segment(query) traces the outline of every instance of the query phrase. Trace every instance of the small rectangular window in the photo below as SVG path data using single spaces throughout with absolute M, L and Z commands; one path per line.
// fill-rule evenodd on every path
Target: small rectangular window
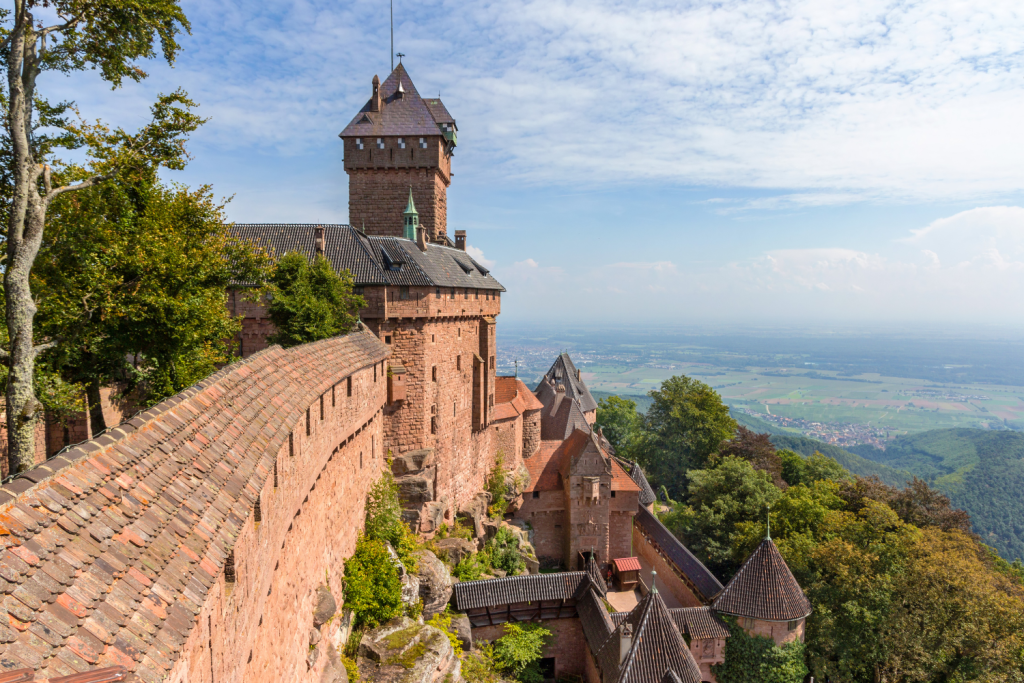
M 456 362 L 457 370 L 461 370 L 461 356 L 457 356 L 456 358 Z
M 306 436 L 311 436 L 311 427 L 310 408 L 307 407 L 306 412 Z
M 385 344 L 390 344 L 392 343 L 392 339 L 391 335 L 385 335 L 385 340 L 384 338 Z
M 475 299 L 479 300 L 479 289 L 476 289 L 475 292 Z
M 225 562 L 224 574 L 226 587 L 229 593 L 233 587 L 236 581 L 236 574 L 234 549 L 231 549 Z
M 377 146 L 380 150 L 385 148 L 385 144 L 383 138 L 377 138 Z
M 431 374 L 432 382 L 437 382 L 437 370 L 436 366 L 432 366 L 431 370 Z
M 357 286 L 353 287 L 353 293 L 356 295 L 362 296 L 364 293 L 364 287 L 362 286 Z
M 440 287 L 436 287 L 435 292 L 435 298 L 440 299 L 441 297 L 441 289 Z
M 352 396 L 352 378 L 348 377 L 346 381 L 347 383 L 347 396 L 350 397 Z
M 332 389 L 331 390 L 332 394 L 332 398 L 331 402 L 332 408 L 336 406 L 336 385 L 332 385 Z
M 456 402 L 453 402 L 453 417 L 457 416 L 456 415 L 456 410 L 457 406 Z
M 537 499 L 541 498 L 540 497 L 540 492 L 538 491 L 533 491 L 532 494 L 532 498 Z
M 428 145 L 425 139 L 426 138 L 420 137 L 419 140 L 419 144 L 421 148 L 426 149 Z
M 614 490 L 612 490 L 610 494 L 611 497 L 614 498 L 616 497 L 616 491 Z
M 398 140 L 398 144 L 401 149 L 405 149 L 406 148 L 406 144 L 403 138 L 399 137 Z
M 436 422 L 437 418 L 435 417 L 431 417 L 430 422 L 430 427 L 431 433 L 432 435 L 436 435 L 437 431 L 437 424 Z
M 363 453 L 361 452 L 359 453 L 359 457 L 360 469 L 364 468 L 363 467 Z
M 456 290 L 453 286 L 450 291 L 450 297 L 453 301 L 456 297 Z
M 322 422 L 325 418 L 325 404 L 324 397 L 322 394 L 320 397 L 320 419 Z
M 273 476 L 273 485 L 275 489 L 278 488 L 278 464 L 275 456 Z
M 464 299 L 468 300 L 469 298 L 469 288 L 466 288 L 464 291 Z
M 792 620 L 794 621 L 789 621 L 787 625 L 790 632 L 797 630 L 799 623 L 797 620 Z
M 294 444 L 293 433 L 289 433 L 289 456 L 294 456 Z
M 400 286 L 399 292 L 399 296 L 400 300 L 408 300 L 410 297 L 409 286 Z
M 374 372 L 373 381 L 376 382 L 377 380 L 377 366 L 375 363 L 374 368 Z
M 259 495 L 255 502 L 253 513 L 254 524 L 257 528 L 262 521 L 261 501 Z
M 361 138 L 356 138 L 356 142 L 355 140 L 356 145 L 359 150 L 363 150 L 364 146 L 363 142 Z

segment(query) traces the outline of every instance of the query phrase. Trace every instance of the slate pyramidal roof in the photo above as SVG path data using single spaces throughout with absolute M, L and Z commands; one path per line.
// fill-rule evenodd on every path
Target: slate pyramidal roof
M 810 614 L 813 609 L 775 545 L 770 538 L 766 538 L 747 559 L 737 573 L 712 603 L 716 611 L 726 614 L 768 621 L 789 621 L 804 618 Z
M 372 111 L 372 97 L 365 104 L 340 134 L 341 138 L 354 137 L 401 136 L 436 136 L 457 130 L 454 119 L 439 98 L 422 99 L 404 66 L 401 62 L 379 87 L 381 102 L 380 111 Z M 401 83 L 402 93 L 398 92 Z
M 595 655 L 603 675 L 603 680 L 618 683 L 651 683 L 663 680 L 667 677 L 680 683 L 700 683 L 702 679 L 700 671 L 676 623 L 658 592 L 650 591 L 612 631 Z M 625 657 L 621 658 L 621 641 L 623 630 L 628 627 L 632 629 L 632 643 Z
M 566 397 L 578 402 L 581 411 L 586 412 L 596 410 L 598 405 L 586 385 L 579 376 L 579 372 L 568 353 L 562 352 L 556 359 L 551 367 L 535 390 L 542 403 L 548 406 L 551 395 L 555 393 L 558 385 L 563 385 Z

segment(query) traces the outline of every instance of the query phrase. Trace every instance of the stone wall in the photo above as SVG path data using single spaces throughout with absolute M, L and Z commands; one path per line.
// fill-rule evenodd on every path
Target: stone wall
M 668 590 L 680 603 L 684 607 L 696 607 L 704 605 L 687 586 L 672 563 L 668 562 L 648 540 L 635 524 L 633 527 L 633 555 L 643 557 L 658 574 L 658 590 Z
M 522 450 L 524 459 L 537 453 L 540 447 L 541 437 L 541 410 L 532 410 L 524 413 L 523 418 L 523 443 Z
M 533 530 L 533 544 L 539 560 L 546 566 L 561 564 L 564 560 L 564 551 L 567 533 L 565 507 L 565 494 L 563 490 L 526 492 L 521 508 L 516 513 L 516 517 L 523 519 L 530 524 Z
M 778 645 L 797 640 L 803 641 L 804 637 L 805 623 L 804 619 L 797 620 L 794 629 L 790 630 L 789 626 L 790 622 L 775 622 L 744 618 L 739 620 L 739 625 L 750 634 L 770 638 Z
M 53 459 L 0 488 L 0 520 L 6 529 L 2 588 L 7 618 L 0 626 L 0 671 L 27 666 L 51 677 L 117 664 L 130 668 L 139 680 L 202 683 L 245 681 L 320 681 L 328 664 L 327 646 L 340 640 L 339 618 L 321 628 L 322 643 L 311 653 L 309 642 L 316 588 L 327 583 L 340 601 L 342 562 L 353 551 L 367 490 L 383 468 L 382 410 L 386 397 L 385 365 L 389 350 L 367 331 L 286 350 L 275 347 L 229 367 L 102 436 Z
M 421 167 L 389 168 L 351 168 L 346 159 L 346 169 L 349 174 L 349 223 L 371 235 L 403 237 L 403 213 L 407 205 L 410 187 L 419 216 L 419 224 L 426 230 L 429 241 L 447 233 L 447 202 L 446 193 L 449 182 L 443 173 L 436 168 Z

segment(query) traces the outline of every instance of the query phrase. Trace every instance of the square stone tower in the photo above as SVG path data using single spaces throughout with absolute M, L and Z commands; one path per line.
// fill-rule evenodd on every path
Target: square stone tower
M 403 211 L 408 204 L 410 190 L 419 214 L 419 223 L 425 230 L 429 242 L 447 242 L 446 209 L 446 192 L 451 180 L 451 160 L 457 140 L 457 128 L 454 120 L 439 98 L 422 99 L 401 62 L 382 84 L 374 75 L 371 97 L 340 135 L 344 143 L 344 167 L 349 176 L 349 223 L 358 229 L 365 229 L 367 235 L 403 237 Z

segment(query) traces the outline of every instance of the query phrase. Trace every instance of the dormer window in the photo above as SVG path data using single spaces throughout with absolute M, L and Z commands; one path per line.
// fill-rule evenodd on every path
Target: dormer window
M 419 139 L 419 145 L 422 149 L 426 149 L 428 146 L 425 138 L 421 137 Z
M 380 150 L 385 148 L 385 146 L 383 138 L 377 138 L 377 146 Z
M 406 148 L 406 144 L 403 138 L 399 137 L 397 141 L 399 146 L 399 148 L 404 149 Z
M 362 139 L 360 138 L 356 138 L 355 142 L 357 149 L 362 150 L 364 149 L 364 145 Z

